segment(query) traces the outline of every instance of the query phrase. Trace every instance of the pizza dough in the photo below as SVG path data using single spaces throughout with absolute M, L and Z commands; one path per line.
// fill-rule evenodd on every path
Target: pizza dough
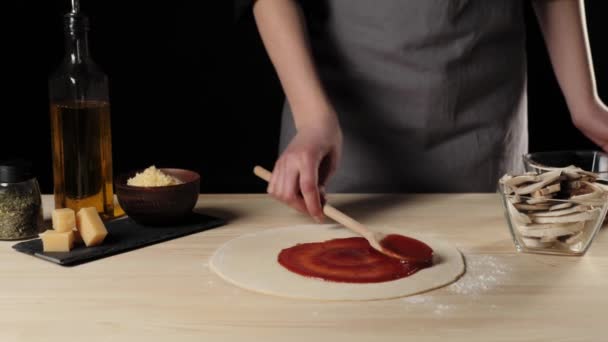
M 299 243 L 326 241 L 332 239 L 358 236 L 345 228 L 335 225 L 303 225 L 283 228 L 272 229 L 244 235 L 229 241 L 219 248 L 210 259 L 210 268 L 225 280 L 239 287 L 266 294 L 295 298 L 325 300 L 363 300 L 386 299 L 412 295 L 445 286 L 456 280 L 466 271 L 462 255 L 457 249 L 446 243 L 427 238 L 422 235 L 395 229 L 383 229 L 382 232 L 400 234 L 416 238 L 426 243 L 434 250 L 435 260 L 433 266 L 419 271 L 408 277 L 382 283 L 343 283 L 326 281 L 321 279 L 306 277 L 290 272 L 277 262 L 277 256 L 281 250 Z

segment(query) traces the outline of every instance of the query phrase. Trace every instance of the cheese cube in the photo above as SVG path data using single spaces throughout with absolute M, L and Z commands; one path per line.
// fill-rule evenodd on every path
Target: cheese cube
M 60 209 L 55 209 L 52 213 L 52 225 L 55 231 L 60 232 L 69 232 L 73 230 L 76 226 L 74 209 L 66 208 L 62 208 Z
M 100 217 L 95 207 L 87 207 L 79 210 L 76 216 L 77 227 L 84 242 L 87 247 L 94 246 L 101 244 L 107 235 L 108 233 L 103 222 Z
M 43 245 L 43 252 L 69 252 L 73 248 L 74 240 L 74 236 L 72 231 L 66 232 L 59 232 L 52 230 L 48 230 L 40 235 Z

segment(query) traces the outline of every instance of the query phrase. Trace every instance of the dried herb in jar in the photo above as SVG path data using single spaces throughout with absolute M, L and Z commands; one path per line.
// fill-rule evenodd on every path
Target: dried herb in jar
M 34 237 L 42 230 L 43 226 L 41 199 L 40 193 L 37 181 L 31 174 L 29 164 L 22 161 L 8 161 L 6 162 L 0 162 L 0 240 L 14 240 Z

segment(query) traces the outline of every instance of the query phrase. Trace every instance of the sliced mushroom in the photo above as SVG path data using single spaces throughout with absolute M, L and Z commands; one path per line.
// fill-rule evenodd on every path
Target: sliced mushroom
M 593 209 L 586 211 L 560 216 L 554 216 L 556 217 L 550 216 L 542 217 L 536 216 L 532 218 L 533 222 L 542 224 L 545 223 L 571 223 L 591 220 L 596 219 L 599 213 L 600 209 L 599 208 Z
M 514 176 L 507 175 L 501 179 L 501 183 L 508 186 L 512 187 L 516 187 L 525 183 L 537 182 L 541 181 L 541 178 L 537 175 L 526 175 L 518 176 L 512 177 Z
M 575 231 L 575 232 L 579 230 L 580 226 L 584 225 L 584 222 L 577 222 L 575 223 L 560 223 L 556 224 L 552 223 L 544 223 L 542 224 L 538 223 L 534 223 L 526 225 L 523 228 L 528 231 L 548 229 L 558 227 L 569 229 L 569 231 Z
M 580 186 L 569 191 L 569 194 L 571 197 L 584 195 L 595 192 L 594 191 L 594 189 L 586 184 L 587 183 L 580 182 Z
M 557 241 L 557 237 L 550 237 L 547 236 L 540 238 L 540 242 L 543 243 L 548 243 L 552 244 L 556 242 Z
M 597 183 L 592 183 L 596 186 L 601 189 L 605 192 L 608 192 L 608 184 L 596 182 Z
M 519 232 L 525 237 L 548 238 L 555 237 L 555 238 L 566 235 L 571 235 L 583 229 L 584 227 L 584 222 L 575 222 L 577 223 L 565 224 L 541 224 L 523 225 L 519 225 L 518 228 Z
M 577 180 L 581 178 L 582 177 L 581 174 L 580 174 L 575 171 L 569 170 L 570 169 L 565 169 L 561 172 L 570 180 Z
M 532 204 L 518 203 L 513 205 L 519 210 L 535 211 L 548 210 L 551 206 L 550 204 L 546 203 Z
M 541 239 L 535 238 L 531 238 L 523 237 L 522 239 L 525 245 L 530 248 L 547 248 L 553 246 L 554 242 L 541 242 Z
M 532 197 L 543 197 L 560 191 L 561 187 L 560 183 L 554 183 L 532 193 Z
M 596 179 L 599 178 L 599 175 L 600 174 L 589 171 L 584 170 L 580 168 L 577 168 L 577 172 L 582 175 L 585 176 Z
M 551 171 L 539 174 L 539 177 L 544 181 L 549 181 L 551 182 L 558 179 L 562 174 L 561 170 L 553 170 L 555 171 Z
M 538 182 L 542 179 L 536 174 L 527 174 L 519 176 L 513 176 L 509 174 L 505 174 L 499 181 L 503 186 L 503 191 L 507 194 L 512 194 L 515 190 L 515 189 L 523 184 L 534 182 Z
M 513 195 L 513 196 L 508 197 L 508 201 L 513 204 L 520 203 L 522 202 L 522 200 L 521 196 L 517 195 Z
M 509 195 L 513 193 L 514 191 L 513 187 L 510 186 L 506 184 L 507 181 L 513 178 L 513 176 L 509 174 L 505 174 L 504 176 L 499 179 L 499 184 L 502 185 L 502 190 L 505 194 Z
M 503 184 L 507 181 L 513 178 L 514 178 L 514 176 L 508 173 L 506 174 L 505 174 L 499 179 L 499 183 Z
M 583 182 L 584 187 L 590 191 L 579 195 L 575 195 L 570 198 L 570 200 L 577 203 L 586 204 L 595 204 L 603 202 L 605 199 L 603 198 L 605 193 L 603 189 L 589 182 Z M 602 201 L 598 201 L 599 198 Z
M 570 245 L 574 244 L 580 241 L 584 233 L 584 231 L 582 230 L 572 235 L 565 240 L 564 243 Z
M 576 213 L 583 212 L 591 209 L 587 206 L 581 205 L 576 205 L 578 206 L 570 207 L 565 209 L 559 210 L 553 210 L 552 212 L 550 208 L 549 210 L 551 211 L 543 212 L 537 212 L 532 214 L 533 217 L 551 217 L 562 216 L 574 213 Z
M 593 177 L 587 176 L 582 176 L 580 180 L 583 181 L 590 182 L 594 182 L 598 179 Z
M 580 181 L 576 181 L 570 181 L 565 183 L 564 188 L 567 190 L 573 190 L 580 189 L 582 186 L 583 188 L 583 183 Z
M 551 206 L 548 210 L 551 211 L 565 209 L 573 206 L 574 204 L 570 202 L 563 202 L 565 203 L 556 204 Z
M 550 171 L 539 175 L 542 181 L 537 182 L 521 187 L 515 188 L 515 193 L 521 195 L 530 194 L 541 189 L 559 179 L 561 175 L 561 171 Z
M 549 196 L 543 196 L 534 198 L 530 198 L 526 200 L 526 203 L 534 205 L 535 204 L 541 204 L 549 202 L 554 197 L 551 195 L 547 195 Z
M 573 165 L 569 166 L 561 169 L 563 174 L 570 180 L 576 180 L 581 178 L 582 174 L 577 171 L 581 170 L 581 169 Z

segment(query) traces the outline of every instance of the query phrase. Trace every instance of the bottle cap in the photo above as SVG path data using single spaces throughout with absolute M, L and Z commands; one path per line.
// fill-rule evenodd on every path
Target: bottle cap
M 0 161 L 0 183 L 16 183 L 25 181 L 30 179 L 33 177 L 32 170 L 32 164 L 25 160 L 17 159 L 10 160 Z
M 64 15 L 64 19 L 66 32 L 71 34 L 75 33 L 84 32 L 89 30 L 89 20 L 87 16 L 80 12 L 76 13 L 77 12 L 70 12 Z

